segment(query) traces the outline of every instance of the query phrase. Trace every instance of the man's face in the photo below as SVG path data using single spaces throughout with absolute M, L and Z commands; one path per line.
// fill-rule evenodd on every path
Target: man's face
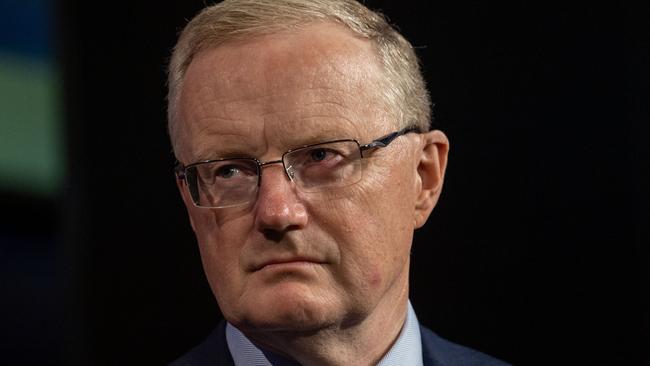
M 379 309 L 401 308 L 408 296 L 408 273 L 410 249 L 414 227 L 414 203 L 417 192 L 417 134 L 409 134 L 395 140 L 389 147 L 376 150 L 363 160 L 363 180 L 351 186 L 318 193 L 304 193 L 290 181 L 279 164 L 264 166 L 257 200 L 244 206 L 218 209 L 197 208 L 193 205 L 185 187 L 181 189 L 198 242 L 205 273 L 225 318 L 243 330 L 312 330 L 358 324 Z M 395 130 L 398 122 L 387 113 L 381 95 L 385 83 L 371 43 L 352 36 L 347 30 L 333 24 L 319 24 L 291 33 L 284 33 L 230 43 L 199 53 L 187 70 L 179 103 L 179 160 L 186 165 L 200 160 L 234 156 L 254 157 L 262 161 L 277 160 L 287 150 L 308 144 L 353 137 L 363 144 Z

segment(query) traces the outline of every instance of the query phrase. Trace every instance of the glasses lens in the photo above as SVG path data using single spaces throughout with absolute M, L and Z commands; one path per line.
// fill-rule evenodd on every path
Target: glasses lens
M 246 203 L 255 198 L 258 182 L 258 168 L 257 164 L 254 160 L 246 159 L 230 159 L 198 164 L 188 168 L 186 174 L 190 193 L 195 204 L 200 207 L 225 207 L 234 206 Z
M 358 182 L 361 178 L 361 166 L 359 145 L 353 140 L 326 143 L 310 146 L 292 151 L 284 156 L 285 167 L 301 190 L 308 192 L 315 192 L 333 188 L 344 187 Z

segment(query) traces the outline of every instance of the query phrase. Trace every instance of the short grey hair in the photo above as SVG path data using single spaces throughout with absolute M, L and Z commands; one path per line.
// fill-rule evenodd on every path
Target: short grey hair
M 332 22 L 346 26 L 355 36 L 370 40 L 374 45 L 388 85 L 382 92 L 387 107 L 396 117 L 398 126 L 414 125 L 424 132 L 430 129 L 431 107 L 430 98 L 421 72 L 418 58 L 409 42 L 389 24 L 382 14 L 370 10 L 355 0 L 226 0 L 220 3 L 206 7 L 189 22 L 183 30 L 173 50 L 168 71 L 168 127 L 174 150 L 178 154 L 177 128 L 177 106 L 184 75 L 195 56 L 203 50 L 215 48 L 228 41 L 245 39 L 292 29 L 319 22 Z

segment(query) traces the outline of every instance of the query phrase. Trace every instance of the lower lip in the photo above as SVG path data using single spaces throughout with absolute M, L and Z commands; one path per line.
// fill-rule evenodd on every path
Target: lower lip
M 289 262 L 272 263 L 264 266 L 259 270 L 298 270 L 311 268 L 316 266 L 321 265 L 321 263 L 306 261 L 293 261 Z

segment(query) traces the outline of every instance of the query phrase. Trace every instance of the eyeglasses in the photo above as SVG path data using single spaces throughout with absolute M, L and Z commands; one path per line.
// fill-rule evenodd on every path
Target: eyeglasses
M 285 152 L 280 160 L 263 162 L 249 157 L 219 159 L 196 162 L 185 166 L 178 162 L 175 171 L 178 179 L 185 181 L 193 202 L 197 207 L 210 208 L 222 208 L 242 205 L 255 200 L 261 181 L 261 168 L 267 165 L 281 163 L 287 176 L 302 192 L 319 192 L 348 186 L 359 182 L 362 177 L 362 166 L 361 161 L 366 151 L 387 146 L 396 138 L 410 132 L 419 132 L 417 127 L 408 127 L 380 137 L 365 145 L 360 145 L 358 141 L 353 139 L 343 139 L 304 146 Z

